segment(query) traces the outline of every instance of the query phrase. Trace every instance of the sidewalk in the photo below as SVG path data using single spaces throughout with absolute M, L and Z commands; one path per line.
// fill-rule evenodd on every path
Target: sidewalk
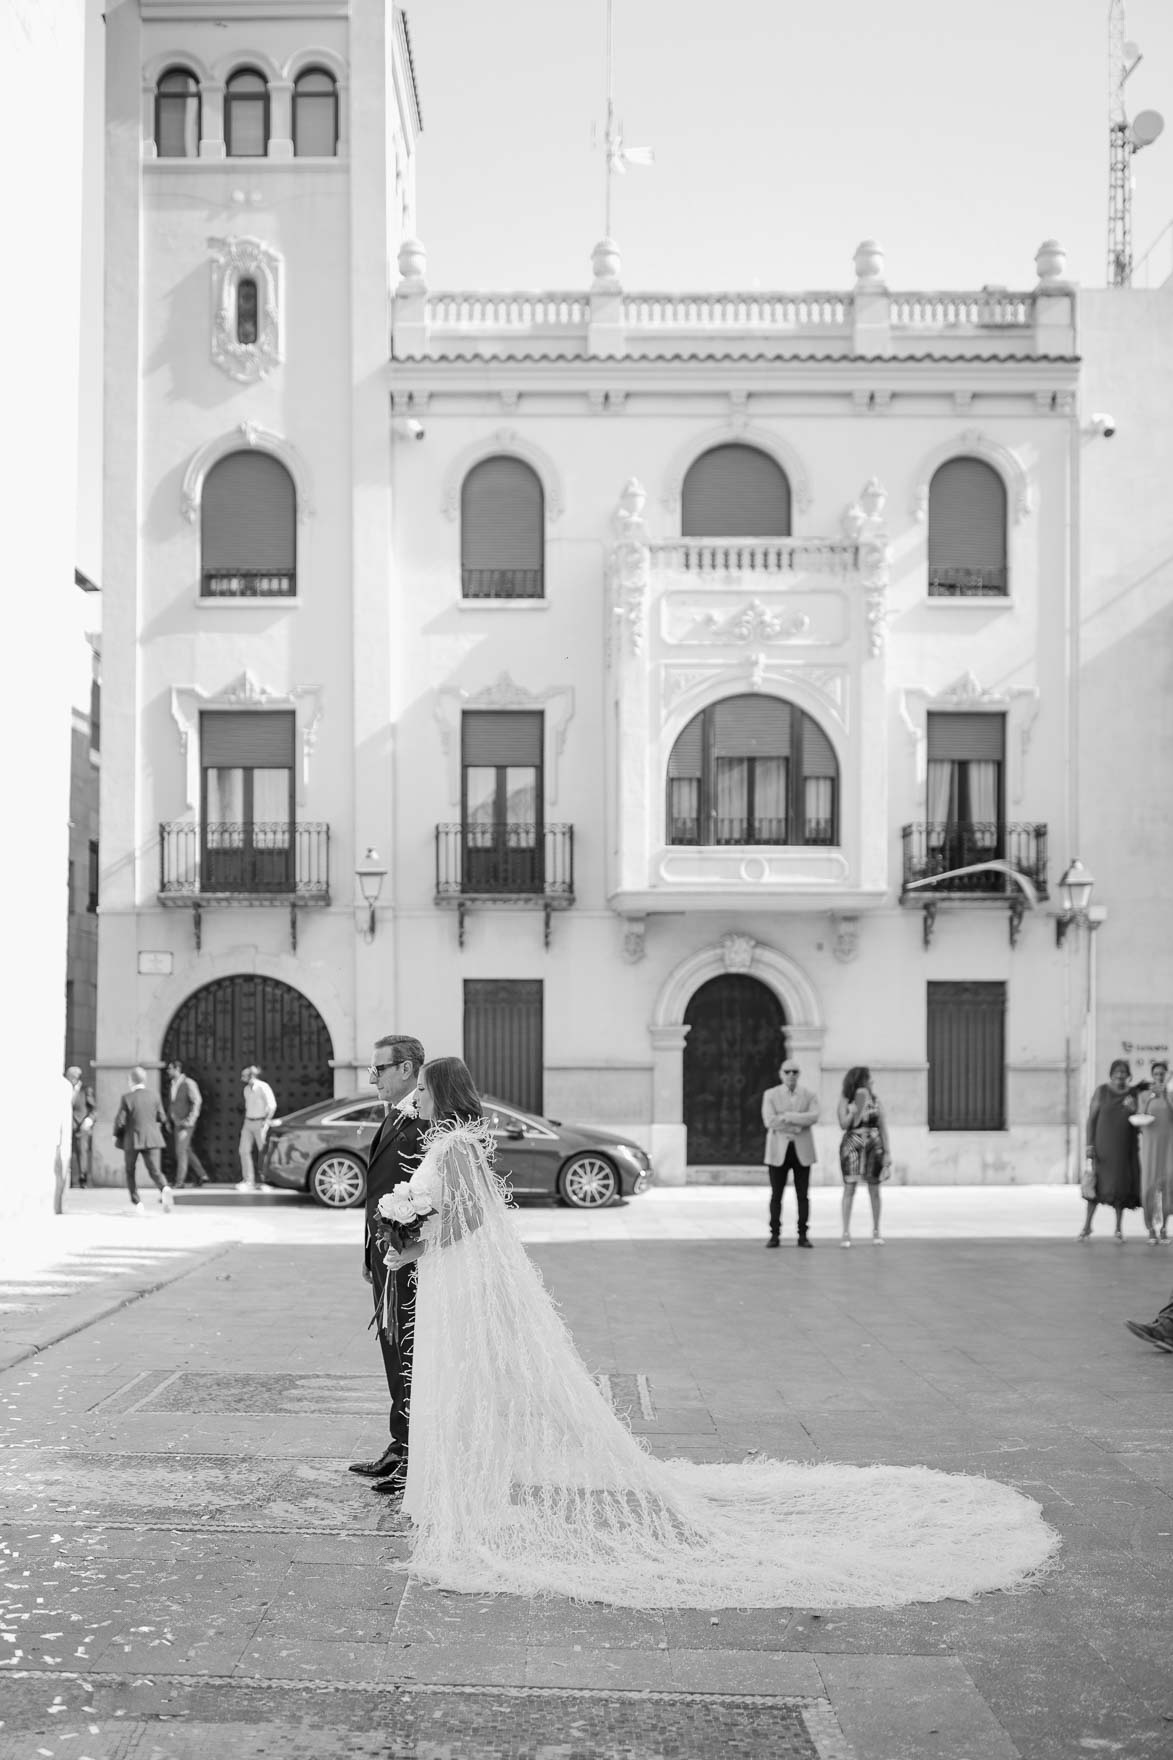
M 970 1198 L 939 1188 L 903 1216 L 893 1200 L 888 1245 L 839 1252 L 820 1231 L 815 1253 L 763 1253 L 759 1195 L 686 1189 L 594 1218 L 534 1208 L 520 1219 L 583 1353 L 657 1454 L 736 1459 L 753 1447 L 785 1458 L 909 1462 L 992 1474 L 1038 1497 L 1065 1539 L 1059 1570 L 1041 1590 L 888 1612 L 633 1613 L 562 1603 L 448 1596 L 406 1583 L 404 1532 L 395 1512 L 344 1469 L 385 1434 L 385 1399 L 354 1250 L 358 1219 L 299 1208 L 254 1223 L 238 1209 L 218 1225 L 175 1211 L 173 1245 L 220 1255 L 0 1377 L 5 1447 L 0 1608 L 0 1757 L 329 1760 L 340 1754 L 494 1760 L 500 1755 L 801 1756 L 810 1760 L 1061 1760 L 1084 1751 L 1162 1758 L 1173 1752 L 1169 1568 L 1173 1558 L 1172 1358 L 1144 1348 L 1120 1322 L 1156 1311 L 1173 1280 L 1173 1254 L 1109 1240 L 915 1238 L 913 1226 L 955 1227 Z M 1022 1226 L 1042 1194 L 1048 1227 L 1078 1221 L 1078 1194 L 1036 1187 L 995 1194 L 994 1216 Z M 224 1229 L 320 1230 L 329 1240 L 226 1243 Z

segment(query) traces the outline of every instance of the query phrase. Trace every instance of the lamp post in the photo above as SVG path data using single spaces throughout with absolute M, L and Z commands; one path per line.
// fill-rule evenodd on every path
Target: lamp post
M 1058 885 L 1063 906 L 1056 918 L 1056 945 L 1062 947 L 1071 926 L 1090 927 L 1099 926 L 1090 918 L 1089 911 L 1095 883 L 1093 877 L 1079 859 L 1075 858 L 1070 862 Z
M 366 927 L 360 931 L 368 944 L 373 942 L 376 932 L 376 908 L 387 872 L 386 866 L 381 862 L 375 848 L 367 848 L 363 861 L 356 865 L 355 876 L 361 896 L 368 908 L 368 917 Z
M 1085 1109 L 1086 1090 L 1090 1088 L 1089 1075 L 1096 1063 L 1095 1033 L 1096 995 L 1095 933 L 1107 916 L 1106 908 L 1091 904 L 1095 884 L 1094 877 L 1076 857 L 1070 862 L 1058 885 L 1062 908 L 1056 916 L 1056 946 L 1066 949 L 1069 930 L 1082 928 L 1087 931 L 1087 962 L 1080 1050 L 1081 1076 L 1079 1109 L 1081 1116 Z M 1066 956 L 1064 964 L 1065 1028 L 1065 1092 L 1067 1177 L 1070 1182 L 1078 1178 L 1078 1160 L 1073 1148 L 1073 1134 L 1076 1124 L 1072 1091 L 1071 985 L 1070 958 Z

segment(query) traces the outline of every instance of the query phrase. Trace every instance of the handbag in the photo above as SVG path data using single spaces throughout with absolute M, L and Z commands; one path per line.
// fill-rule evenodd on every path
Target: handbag
M 1097 1201 L 1096 1180 L 1096 1173 L 1093 1159 L 1089 1155 L 1085 1160 L 1080 1183 L 1081 1196 L 1088 1202 L 1093 1202 Z

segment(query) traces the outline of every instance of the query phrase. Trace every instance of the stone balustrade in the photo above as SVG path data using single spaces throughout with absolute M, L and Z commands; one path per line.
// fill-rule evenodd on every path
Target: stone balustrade
M 623 297 L 623 320 L 630 329 L 774 330 L 827 327 L 841 329 L 850 322 L 851 297 L 837 293 L 767 294 L 735 293 L 677 294 L 639 293 Z
M 781 575 L 816 572 L 844 574 L 858 569 L 858 545 L 852 541 L 823 538 L 731 538 L 715 539 L 684 538 L 653 542 L 648 547 L 652 569 L 661 572 L 674 572 L 704 576 L 740 574 Z

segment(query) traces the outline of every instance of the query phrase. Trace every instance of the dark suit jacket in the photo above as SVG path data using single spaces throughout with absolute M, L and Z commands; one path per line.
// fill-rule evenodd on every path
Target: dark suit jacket
M 372 1142 L 368 1163 L 364 1239 L 364 1264 L 372 1271 L 372 1228 L 379 1199 L 401 1181 L 410 1179 L 422 1155 L 422 1140 L 426 1127 L 423 1122 L 392 1108 L 383 1120 Z
M 179 1080 L 174 1096 L 169 1098 L 169 1113 L 171 1122 L 177 1126 L 185 1126 L 192 1123 L 193 1114 L 198 1115 L 202 1105 L 202 1099 L 198 1087 L 192 1078 L 184 1074 Z
M 125 1119 L 124 1149 L 162 1148 L 164 1143 L 163 1128 L 167 1121 L 158 1093 L 146 1088 L 137 1088 L 122 1095 L 118 1116 Z

